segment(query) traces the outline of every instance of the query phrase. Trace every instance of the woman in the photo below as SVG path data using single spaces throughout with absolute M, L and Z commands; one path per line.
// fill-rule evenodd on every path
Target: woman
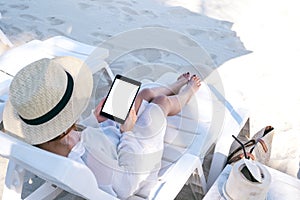
M 100 188 L 111 194 L 124 200 L 135 193 L 141 196 L 147 196 L 151 187 L 155 182 L 160 168 L 163 149 L 163 141 L 166 128 L 166 117 L 177 114 L 200 86 L 200 79 L 194 75 L 190 77 L 189 73 L 182 74 L 169 88 L 159 87 L 141 90 L 136 99 L 134 109 L 130 113 L 124 124 L 120 125 L 99 115 L 104 100 L 103 99 L 87 119 L 77 121 L 89 102 L 92 91 L 93 82 L 91 73 L 86 65 L 78 59 L 70 57 L 59 57 L 59 58 L 39 60 L 25 67 L 17 73 L 11 84 L 9 98 L 4 111 L 4 128 L 6 132 L 28 143 L 43 149 L 75 160 L 88 166 L 94 173 Z

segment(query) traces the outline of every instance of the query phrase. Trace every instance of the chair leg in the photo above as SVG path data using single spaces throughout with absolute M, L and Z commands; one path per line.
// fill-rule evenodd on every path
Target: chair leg
M 210 188 L 218 177 L 224 168 L 225 165 L 227 160 L 227 156 L 219 152 L 215 152 L 213 156 L 209 173 L 208 178 L 207 184 L 208 188 Z
M 199 196 L 200 194 L 204 196 L 207 192 L 207 185 L 205 176 L 203 171 L 202 164 L 199 164 L 199 165 L 196 169 L 192 177 L 189 178 L 191 179 L 187 182 L 190 188 L 195 199 L 199 199 Z
M 7 184 L 4 184 L 3 191 L 2 200 L 21 200 L 21 192 L 16 191 L 12 189 L 10 189 L 5 185 Z
M 8 164 L 6 176 L 5 183 L 3 190 L 3 194 L 2 199 L 5 200 L 17 200 L 21 199 L 21 196 L 24 182 L 24 178 L 26 171 L 26 170 L 21 167 L 17 164 L 11 160 L 10 160 Z M 53 199 L 59 195 L 63 190 L 55 186 L 48 182 L 46 182 L 24 199 L 29 200 L 37 200 L 35 199 L 44 200 Z
M 3 194 L 2 199 L 5 200 L 5 199 L 10 200 L 21 199 L 21 194 L 23 186 L 25 171 L 24 169 L 19 166 L 14 162 L 11 159 L 8 164 L 7 169 L 5 180 L 5 182 L 3 190 Z
M 234 141 L 235 140 L 231 138 L 228 142 L 227 144 L 222 143 L 221 145 L 219 141 L 217 144 L 216 144 L 209 172 L 208 177 L 207 183 L 208 189 L 211 187 L 221 173 L 224 168 L 226 164 L 228 155 L 230 151 L 231 146 Z M 249 137 L 250 124 L 250 119 L 248 118 L 244 125 L 236 136 L 238 135 L 244 137 Z M 217 139 L 220 141 L 222 140 L 222 135 L 221 138 Z M 231 135 L 226 136 L 229 137 L 231 137 Z
M 48 182 L 47 182 L 42 185 L 36 190 L 24 199 L 25 200 L 34 200 L 38 199 L 45 200 L 51 200 L 58 196 L 63 190 L 52 184 Z
M 199 178 L 200 178 L 201 185 L 203 192 L 204 196 L 207 192 L 207 184 L 205 176 L 203 170 L 201 163 L 197 169 Z

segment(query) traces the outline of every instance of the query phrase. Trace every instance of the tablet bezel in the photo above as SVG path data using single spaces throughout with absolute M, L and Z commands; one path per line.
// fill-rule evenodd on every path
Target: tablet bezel
M 141 86 L 141 82 L 137 81 L 127 77 L 123 76 L 119 74 L 117 74 L 114 79 L 112 83 L 108 93 L 106 97 L 100 112 L 99 114 L 102 116 L 117 122 L 123 124 L 127 118 L 130 111 L 134 103 Z M 109 96 L 112 89 L 117 79 L 130 83 L 134 85 L 138 86 L 138 88 L 131 104 L 128 111 L 126 116 L 125 119 L 122 119 L 118 117 L 114 116 L 113 115 L 103 111 L 103 109 L 105 105 L 108 95 Z

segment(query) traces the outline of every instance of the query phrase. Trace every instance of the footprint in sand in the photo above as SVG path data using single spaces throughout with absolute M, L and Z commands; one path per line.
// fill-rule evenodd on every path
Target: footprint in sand
M 12 26 L 13 27 L 9 27 L 9 30 L 15 34 L 19 34 L 23 32 L 22 31 L 20 28 Z
M 0 20 L 2 17 L 3 16 L 7 13 L 7 10 L 0 10 Z M 1 5 L 0 4 L 0 6 L 1 6 Z
M 94 36 L 92 37 L 100 38 L 105 40 L 111 37 L 112 36 L 108 34 L 104 34 L 99 32 L 92 32 L 90 35 Z
M 122 7 L 121 9 L 125 12 L 130 15 L 138 15 L 138 13 L 134 10 L 128 7 Z
M 84 3 L 78 3 L 79 8 L 84 10 L 89 8 L 93 6 L 92 5 Z
M 192 29 L 187 29 L 187 32 L 191 35 L 197 37 L 201 36 L 202 37 L 206 37 L 210 40 L 217 40 L 224 39 L 222 38 L 224 33 L 220 34 L 217 30 L 208 30 Z
M 209 54 L 212 59 L 215 60 L 217 59 L 217 55 L 216 55 L 212 53 Z
M 128 2 L 118 1 L 116 1 L 116 3 L 126 6 L 132 6 L 132 4 Z
M 39 39 L 40 40 L 44 38 L 45 37 L 43 32 L 39 30 L 39 28 L 37 26 L 33 25 L 28 25 L 30 26 L 26 26 L 26 30 L 30 30 L 30 33 L 27 34 L 33 37 L 35 37 L 35 39 Z
M 194 29 L 187 29 L 187 31 L 190 35 L 195 36 L 201 35 L 206 33 L 205 32 L 204 30 Z
M 232 22 L 224 21 L 220 21 L 221 28 L 222 27 L 226 29 L 231 29 L 233 25 L 233 23 Z
M 144 15 L 148 17 L 155 18 L 159 17 L 153 12 L 148 10 L 143 10 L 140 12 L 143 16 Z
M 189 47 L 198 47 L 198 44 L 193 40 L 188 37 L 184 36 L 179 36 L 178 38 L 178 42 L 177 40 L 178 44 L 179 44 Z
M 93 47 L 94 46 L 98 46 L 104 42 L 106 40 L 95 40 L 93 41 L 92 42 Z
M 65 36 L 66 34 L 56 29 L 52 28 L 48 29 L 48 32 L 52 33 L 56 35 L 60 35 Z
M 130 77 L 143 79 L 144 78 L 147 76 L 151 75 L 153 73 L 154 69 L 152 69 L 149 65 L 145 64 L 140 64 L 142 65 L 138 65 L 133 67 L 128 70 L 126 70 L 126 75 L 130 76 Z
M 155 62 L 161 60 L 162 56 L 161 52 L 153 49 L 145 49 L 141 51 L 138 51 L 140 50 L 134 51 L 131 53 L 134 57 L 136 57 L 140 60 L 142 60 L 148 62 Z
M 31 21 L 42 21 L 42 20 L 32 15 L 26 14 L 21 14 L 20 17 L 26 20 Z
M 133 19 L 131 15 L 125 14 L 121 16 L 121 20 L 126 22 L 130 22 L 134 20 Z
M 8 6 L 11 8 L 14 8 L 20 10 L 25 10 L 29 8 L 29 6 L 24 4 L 13 4 Z
M 170 15 L 180 17 L 194 16 L 197 14 L 195 13 L 194 13 L 186 9 L 182 9 L 181 7 L 173 7 L 175 8 L 171 8 L 168 12 Z
M 52 25 L 60 25 L 65 23 L 66 22 L 62 20 L 55 17 L 48 17 L 47 19 L 50 23 Z
M 112 0 L 101 0 L 101 3 L 104 4 L 111 4 L 115 2 Z M 95 0 L 98 1 L 100 0 Z
M 114 6 L 107 6 L 107 9 L 112 13 L 118 13 L 121 11 L 119 9 Z

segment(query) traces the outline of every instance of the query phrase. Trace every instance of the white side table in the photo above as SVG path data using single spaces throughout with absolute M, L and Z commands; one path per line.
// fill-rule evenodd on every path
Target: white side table
M 269 171 L 271 175 L 272 179 L 270 187 L 267 198 L 267 200 L 300 200 L 300 180 L 279 171 L 266 166 L 265 166 Z M 224 185 L 227 180 L 232 167 L 231 165 L 227 165 L 217 179 L 205 196 L 202 200 L 222 200 L 226 198 L 223 195 L 223 189 Z

